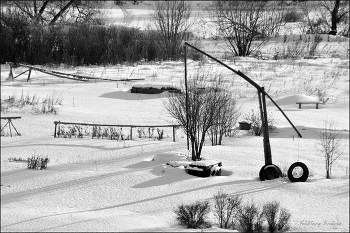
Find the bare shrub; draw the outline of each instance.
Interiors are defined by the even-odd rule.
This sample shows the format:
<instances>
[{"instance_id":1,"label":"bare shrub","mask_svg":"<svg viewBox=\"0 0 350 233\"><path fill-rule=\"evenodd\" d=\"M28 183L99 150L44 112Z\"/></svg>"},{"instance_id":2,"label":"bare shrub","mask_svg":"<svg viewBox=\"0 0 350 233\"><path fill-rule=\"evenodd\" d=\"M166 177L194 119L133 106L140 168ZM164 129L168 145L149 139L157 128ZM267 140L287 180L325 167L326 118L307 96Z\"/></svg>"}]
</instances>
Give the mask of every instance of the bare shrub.
<instances>
[{"instance_id":1,"label":"bare shrub","mask_svg":"<svg viewBox=\"0 0 350 233\"><path fill-rule=\"evenodd\" d=\"M316 145L316 147L322 154L324 158L325 162L326 174L326 178L329 179L331 178L332 167L334 162L344 153L340 150L341 141L342 137L340 131L336 130L333 121L329 122L328 121L324 121L324 127L321 131L319 137L319 139Z\"/></svg>"},{"instance_id":2,"label":"bare shrub","mask_svg":"<svg viewBox=\"0 0 350 233\"><path fill-rule=\"evenodd\" d=\"M188 228L205 228L210 227L210 223L206 221L206 215L209 213L210 209L210 205L208 201L200 202L195 202L197 203L186 205L182 204L176 209L174 211L176 215L176 218L180 225L181 225Z\"/></svg>"},{"instance_id":3,"label":"bare shrub","mask_svg":"<svg viewBox=\"0 0 350 233\"><path fill-rule=\"evenodd\" d=\"M254 134L254 135L259 136L263 133L263 130L261 118L259 110L254 110L252 108L250 113L245 115L244 119L248 122L251 123L251 129ZM277 121L274 118L271 112L272 111L269 111L268 116L267 123L268 121L268 130L270 133L276 130L276 125Z\"/></svg>"},{"instance_id":4,"label":"bare shrub","mask_svg":"<svg viewBox=\"0 0 350 233\"><path fill-rule=\"evenodd\" d=\"M215 210L215 214L218 220L220 229L221 228L230 229L230 228L234 229L236 226L238 219L239 209L241 208L241 204L242 200L240 196L236 195L232 197L231 197L226 193L222 192L218 192L215 196L214 194L214 200L215 204L214 206Z\"/></svg>"},{"instance_id":5,"label":"bare shrub","mask_svg":"<svg viewBox=\"0 0 350 233\"><path fill-rule=\"evenodd\" d=\"M28 169L39 170L37 169L43 170L41 169L46 169L49 162L50 161L48 157L36 156L35 155L30 158L28 158L27 163L27 164Z\"/></svg>"},{"instance_id":6,"label":"bare shrub","mask_svg":"<svg viewBox=\"0 0 350 233\"><path fill-rule=\"evenodd\" d=\"M223 136L231 132L231 130L236 124L238 119L241 114L240 109L236 107L236 100L233 95L230 91L224 89L220 89L217 93L219 98L218 102L221 105L217 109L218 113L214 123L209 130L209 136L211 140L213 146L216 145L221 145L222 143Z\"/></svg>"},{"instance_id":7,"label":"bare shrub","mask_svg":"<svg viewBox=\"0 0 350 233\"><path fill-rule=\"evenodd\" d=\"M291 10L291 11L285 13L283 17L284 22L297 22L301 20L302 19L302 15L300 14L295 10Z\"/></svg>"},{"instance_id":8,"label":"bare shrub","mask_svg":"<svg viewBox=\"0 0 350 233\"><path fill-rule=\"evenodd\" d=\"M239 227L240 231L245 232L254 232L256 231L261 232L262 230L262 219L257 206L253 203L249 204L245 204L241 209L240 207L239 215L238 224L239 222Z\"/></svg>"},{"instance_id":9,"label":"bare shrub","mask_svg":"<svg viewBox=\"0 0 350 233\"><path fill-rule=\"evenodd\" d=\"M280 209L280 203L276 201L266 203L263 207L262 214L266 220L268 224L268 228L269 232L277 232L275 231L282 232L287 231L289 228L289 221L291 214L285 209L284 208Z\"/></svg>"},{"instance_id":10,"label":"bare shrub","mask_svg":"<svg viewBox=\"0 0 350 233\"><path fill-rule=\"evenodd\" d=\"M189 28L193 25L190 21L191 11L191 2L181 1L155 1L153 7L154 12L153 17L153 22L160 34L160 44L163 49L166 59L177 59L181 51L181 43L187 35Z\"/></svg>"},{"instance_id":11,"label":"bare shrub","mask_svg":"<svg viewBox=\"0 0 350 233\"><path fill-rule=\"evenodd\" d=\"M205 139L207 133L212 126L217 124L217 119L220 119L220 110L225 106L226 102L224 102L220 90L220 84L219 77L214 75L214 78L211 78L212 73L207 72L203 73L198 72L193 78L188 81L188 102L185 94L171 94L165 103L165 107L171 116L175 118L182 127L190 139L192 150L192 161L201 160L201 154ZM182 93L186 93L186 89L185 85L182 85L181 90Z\"/></svg>"},{"instance_id":12,"label":"bare shrub","mask_svg":"<svg viewBox=\"0 0 350 233\"><path fill-rule=\"evenodd\" d=\"M159 140L162 140L164 137L164 130L162 129L157 128L157 134L158 134L156 138Z\"/></svg>"},{"instance_id":13,"label":"bare shrub","mask_svg":"<svg viewBox=\"0 0 350 233\"><path fill-rule=\"evenodd\" d=\"M260 47L264 45L268 37L272 36L277 34L281 26L285 24L283 19L285 8L276 1L215 1L211 13L213 22L215 22L219 29L220 36L223 36L228 45L229 48L235 56L248 56L255 50L259 50Z\"/></svg>"},{"instance_id":14,"label":"bare shrub","mask_svg":"<svg viewBox=\"0 0 350 233\"><path fill-rule=\"evenodd\" d=\"M322 41L322 37L318 35L315 35L314 40L311 44L311 46L309 46L308 51L309 56L313 57L313 55L314 57L317 49L317 48Z\"/></svg>"}]
</instances>

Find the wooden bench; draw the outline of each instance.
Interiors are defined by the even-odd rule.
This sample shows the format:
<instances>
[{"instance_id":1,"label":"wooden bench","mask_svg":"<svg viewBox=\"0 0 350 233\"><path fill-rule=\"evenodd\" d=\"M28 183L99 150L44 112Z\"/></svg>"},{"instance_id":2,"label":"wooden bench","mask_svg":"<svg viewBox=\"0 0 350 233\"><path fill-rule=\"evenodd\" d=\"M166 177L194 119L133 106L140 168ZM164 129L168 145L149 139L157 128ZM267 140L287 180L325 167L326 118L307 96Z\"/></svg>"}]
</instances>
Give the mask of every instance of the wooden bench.
<instances>
[{"instance_id":1,"label":"wooden bench","mask_svg":"<svg viewBox=\"0 0 350 233\"><path fill-rule=\"evenodd\" d=\"M21 135L14 126L12 122L13 119L19 119L22 117L16 116L14 117L1 117L1 120L7 120L7 123L1 128L1 132L2 132L4 128L8 125L9 125L9 129L11 137L12 137L11 126L12 124L12 126L15 130L18 136L22 136Z\"/></svg>"},{"instance_id":2,"label":"wooden bench","mask_svg":"<svg viewBox=\"0 0 350 233\"><path fill-rule=\"evenodd\" d=\"M295 104L299 104L299 109L301 109L301 105L304 104L316 104L316 109L318 109L318 105L323 102L319 101L300 101Z\"/></svg>"}]
</instances>

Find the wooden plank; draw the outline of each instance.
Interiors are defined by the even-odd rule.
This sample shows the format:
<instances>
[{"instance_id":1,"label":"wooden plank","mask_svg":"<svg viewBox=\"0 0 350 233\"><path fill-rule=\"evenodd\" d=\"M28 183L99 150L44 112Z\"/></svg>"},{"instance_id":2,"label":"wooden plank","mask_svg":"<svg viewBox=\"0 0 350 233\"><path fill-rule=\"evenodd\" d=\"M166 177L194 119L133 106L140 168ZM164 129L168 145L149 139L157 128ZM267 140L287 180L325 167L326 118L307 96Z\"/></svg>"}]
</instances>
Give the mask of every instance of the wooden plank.
<instances>
[{"instance_id":1,"label":"wooden plank","mask_svg":"<svg viewBox=\"0 0 350 233\"><path fill-rule=\"evenodd\" d=\"M320 101L300 101L296 102L296 104L319 104L323 102Z\"/></svg>"},{"instance_id":2,"label":"wooden plank","mask_svg":"<svg viewBox=\"0 0 350 233\"><path fill-rule=\"evenodd\" d=\"M18 116L15 116L11 117L1 117L1 119L19 119L22 117Z\"/></svg>"},{"instance_id":3,"label":"wooden plank","mask_svg":"<svg viewBox=\"0 0 350 233\"><path fill-rule=\"evenodd\" d=\"M128 81L145 80L144 78L124 79L115 80L115 79L100 78L96 77L81 75L71 74L55 71L51 71L41 68L33 66L20 63L19 64L19 65L25 67L39 71L50 75L56 76L56 77L69 79L82 81L95 80L115 81ZM70 76L72 77L67 77Z\"/></svg>"},{"instance_id":4,"label":"wooden plank","mask_svg":"<svg viewBox=\"0 0 350 233\"><path fill-rule=\"evenodd\" d=\"M96 126L103 126L120 127L134 127L132 128L139 127L147 127L151 128L158 127L178 127L182 125L121 125L109 124L105 124L87 123L82 123L70 122L54 121L54 124L70 124L79 125Z\"/></svg>"}]
</instances>

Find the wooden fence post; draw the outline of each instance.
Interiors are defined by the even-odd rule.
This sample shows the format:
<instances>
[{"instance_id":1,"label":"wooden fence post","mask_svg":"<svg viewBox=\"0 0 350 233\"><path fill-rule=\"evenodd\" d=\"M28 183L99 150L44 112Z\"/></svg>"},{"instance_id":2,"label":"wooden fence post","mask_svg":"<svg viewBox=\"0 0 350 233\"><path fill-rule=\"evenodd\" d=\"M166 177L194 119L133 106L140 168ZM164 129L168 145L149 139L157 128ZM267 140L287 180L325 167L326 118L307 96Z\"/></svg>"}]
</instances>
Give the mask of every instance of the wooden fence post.
<instances>
[{"instance_id":1,"label":"wooden fence post","mask_svg":"<svg viewBox=\"0 0 350 233\"><path fill-rule=\"evenodd\" d=\"M57 125L57 121L54 121L55 127L54 134L54 138L56 138L56 131Z\"/></svg>"},{"instance_id":2,"label":"wooden fence post","mask_svg":"<svg viewBox=\"0 0 350 233\"><path fill-rule=\"evenodd\" d=\"M10 67L10 70L8 78L9 79L13 80L14 79L13 74L12 67L13 69L13 63L9 63Z\"/></svg>"},{"instance_id":3,"label":"wooden fence post","mask_svg":"<svg viewBox=\"0 0 350 233\"><path fill-rule=\"evenodd\" d=\"M11 126L11 119L8 119L9 125L9 129L11 137L12 137Z\"/></svg>"},{"instance_id":4,"label":"wooden fence post","mask_svg":"<svg viewBox=\"0 0 350 233\"><path fill-rule=\"evenodd\" d=\"M132 140L132 127L130 127L130 140Z\"/></svg>"},{"instance_id":5,"label":"wooden fence post","mask_svg":"<svg viewBox=\"0 0 350 233\"><path fill-rule=\"evenodd\" d=\"M29 71L27 81L28 82L30 78L31 72L32 69L29 69Z\"/></svg>"},{"instance_id":6,"label":"wooden fence post","mask_svg":"<svg viewBox=\"0 0 350 233\"><path fill-rule=\"evenodd\" d=\"M57 134L59 137L60 133L60 121L58 121L58 134Z\"/></svg>"},{"instance_id":7,"label":"wooden fence post","mask_svg":"<svg viewBox=\"0 0 350 233\"><path fill-rule=\"evenodd\" d=\"M175 142L175 126L173 126L173 142Z\"/></svg>"}]
</instances>

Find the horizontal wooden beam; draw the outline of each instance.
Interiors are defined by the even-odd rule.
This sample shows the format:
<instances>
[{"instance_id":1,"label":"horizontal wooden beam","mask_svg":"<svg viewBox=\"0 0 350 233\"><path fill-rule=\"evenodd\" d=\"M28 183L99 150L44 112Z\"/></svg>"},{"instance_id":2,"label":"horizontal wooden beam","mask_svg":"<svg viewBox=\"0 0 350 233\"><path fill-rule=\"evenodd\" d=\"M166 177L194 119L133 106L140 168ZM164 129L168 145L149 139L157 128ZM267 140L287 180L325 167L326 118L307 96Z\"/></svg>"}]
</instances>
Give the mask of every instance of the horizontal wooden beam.
<instances>
[{"instance_id":1,"label":"horizontal wooden beam","mask_svg":"<svg viewBox=\"0 0 350 233\"><path fill-rule=\"evenodd\" d=\"M103 126L120 127L133 127L131 128L138 127L151 127L149 128L158 127L179 127L182 125L122 125L108 124L104 124L86 123L82 123L68 122L54 121L54 124L63 124L68 125L66 124L75 125L79 125L96 126Z\"/></svg>"},{"instance_id":2,"label":"horizontal wooden beam","mask_svg":"<svg viewBox=\"0 0 350 233\"><path fill-rule=\"evenodd\" d=\"M80 75L65 73L56 71L52 71L37 67L30 65L20 63L17 65L29 68L40 72L55 76L60 78L64 78L69 79L82 81L95 80L115 81L129 81L142 80L146 80L143 78L125 79L119 79L117 80L113 79L101 78L89 76Z\"/></svg>"},{"instance_id":3,"label":"horizontal wooden beam","mask_svg":"<svg viewBox=\"0 0 350 233\"><path fill-rule=\"evenodd\" d=\"M14 117L1 117L1 119L19 119L22 117L16 116Z\"/></svg>"}]
</instances>

